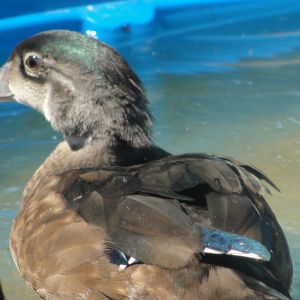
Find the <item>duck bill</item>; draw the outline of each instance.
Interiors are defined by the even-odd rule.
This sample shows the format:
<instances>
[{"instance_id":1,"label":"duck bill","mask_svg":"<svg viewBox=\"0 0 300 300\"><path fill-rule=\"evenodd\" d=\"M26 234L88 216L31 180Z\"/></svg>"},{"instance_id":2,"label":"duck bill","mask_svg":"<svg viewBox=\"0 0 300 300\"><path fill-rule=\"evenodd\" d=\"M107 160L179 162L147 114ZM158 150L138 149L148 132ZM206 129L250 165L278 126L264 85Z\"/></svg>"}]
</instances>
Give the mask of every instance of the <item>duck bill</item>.
<instances>
[{"instance_id":1,"label":"duck bill","mask_svg":"<svg viewBox=\"0 0 300 300\"><path fill-rule=\"evenodd\" d=\"M9 75L11 67L11 63L9 62L5 63L0 70L0 102L10 102L15 101L13 93L10 91L9 86Z\"/></svg>"}]
</instances>

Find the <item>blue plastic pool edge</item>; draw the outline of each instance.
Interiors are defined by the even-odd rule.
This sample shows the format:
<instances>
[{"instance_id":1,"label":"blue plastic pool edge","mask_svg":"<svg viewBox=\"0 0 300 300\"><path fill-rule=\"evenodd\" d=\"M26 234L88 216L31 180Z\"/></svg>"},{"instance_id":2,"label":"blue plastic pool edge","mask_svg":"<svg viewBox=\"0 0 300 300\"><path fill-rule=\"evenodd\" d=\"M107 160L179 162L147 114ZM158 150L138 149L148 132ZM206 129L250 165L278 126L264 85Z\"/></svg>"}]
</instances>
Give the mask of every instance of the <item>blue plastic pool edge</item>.
<instances>
[{"instance_id":1,"label":"blue plastic pool edge","mask_svg":"<svg viewBox=\"0 0 300 300\"><path fill-rule=\"evenodd\" d=\"M221 3L247 2L249 0L191 0L187 1L183 0L166 0L162 1L158 0L133 1L128 0L127 1L109 2L83 6L36 13L18 16L4 19L0 19L0 32L10 30L17 30L29 26L34 26L43 23L57 23L63 21L79 21L82 25L82 31L85 32L88 30L93 29L93 31L112 30L122 27L124 24L129 25L142 25L150 23L154 18L157 10L165 10L175 8L190 7L188 6Z\"/></svg>"}]
</instances>

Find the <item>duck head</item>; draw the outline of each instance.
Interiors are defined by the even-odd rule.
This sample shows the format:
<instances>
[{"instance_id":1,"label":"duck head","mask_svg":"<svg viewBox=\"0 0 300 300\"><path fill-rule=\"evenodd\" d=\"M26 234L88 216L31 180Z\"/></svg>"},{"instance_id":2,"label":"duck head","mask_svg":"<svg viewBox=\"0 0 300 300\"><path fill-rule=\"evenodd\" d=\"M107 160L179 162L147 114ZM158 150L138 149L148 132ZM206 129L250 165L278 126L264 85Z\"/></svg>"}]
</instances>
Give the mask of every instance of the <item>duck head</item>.
<instances>
[{"instance_id":1,"label":"duck head","mask_svg":"<svg viewBox=\"0 0 300 300\"><path fill-rule=\"evenodd\" d=\"M20 43L12 53L8 61L1 70L0 77L0 99L4 100L15 99L19 102L32 107L42 113L51 124L54 129L60 131L73 149L80 148L86 144L96 140L112 143L117 139L121 140L136 147L145 146L152 144L151 121L151 115L148 109L148 102L145 96L143 88L137 76L122 57L111 47L94 39L76 32L61 30L40 33Z\"/></svg>"}]
</instances>

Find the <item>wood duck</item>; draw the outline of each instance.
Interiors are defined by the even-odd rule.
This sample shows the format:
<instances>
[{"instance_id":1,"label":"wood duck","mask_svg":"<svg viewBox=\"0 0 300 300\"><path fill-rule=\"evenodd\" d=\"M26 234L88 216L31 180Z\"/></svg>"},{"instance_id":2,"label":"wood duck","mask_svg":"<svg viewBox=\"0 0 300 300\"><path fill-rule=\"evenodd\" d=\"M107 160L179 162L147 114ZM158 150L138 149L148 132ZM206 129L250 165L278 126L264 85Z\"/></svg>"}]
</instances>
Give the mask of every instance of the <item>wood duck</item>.
<instances>
[{"instance_id":1,"label":"wood duck","mask_svg":"<svg viewBox=\"0 0 300 300\"><path fill-rule=\"evenodd\" d=\"M42 113L54 129L62 133L64 139L34 174L25 187L20 209L13 226L10 238L10 249L19 272L33 290L46 300L155 299L231 299L291 299L289 292L292 276L292 265L286 238L274 214L264 198L267 185L277 188L263 173L253 166L229 158L206 154L172 155L154 144L152 137L152 118L142 84L137 76L118 52L105 44L76 32L57 30L40 33L24 41L15 48L0 74L0 95L3 101L14 100L32 107Z\"/></svg>"}]
</instances>

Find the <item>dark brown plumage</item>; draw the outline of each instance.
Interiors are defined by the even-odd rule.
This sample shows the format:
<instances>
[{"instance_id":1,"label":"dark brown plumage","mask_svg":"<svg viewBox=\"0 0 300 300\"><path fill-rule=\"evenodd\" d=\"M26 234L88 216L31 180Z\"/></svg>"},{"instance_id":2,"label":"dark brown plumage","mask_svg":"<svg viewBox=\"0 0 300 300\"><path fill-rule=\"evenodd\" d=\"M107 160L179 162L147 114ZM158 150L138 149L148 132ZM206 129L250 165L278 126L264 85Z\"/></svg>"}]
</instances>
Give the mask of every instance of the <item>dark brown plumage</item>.
<instances>
[{"instance_id":1,"label":"dark brown plumage","mask_svg":"<svg viewBox=\"0 0 300 300\"><path fill-rule=\"evenodd\" d=\"M5 299L2 288L1 283L0 284L0 300L5 300Z\"/></svg>"},{"instance_id":2,"label":"dark brown plumage","mask_svg":"<svg viewBox=\"0 0 300 300\"><path fill-rule=\"evenodd\" d=\"M292 275L292 266L288 247L284 234L263 195L265 189L264 184L274 185L264 174L255 168L229 158L203 154L190 154L174 156L154 145L151 136L151 118L143 90L137 77L122 58L113 50L107 46L73 32L56 31L43 33L28 40L18 46L12 55L8 67L10 87L18 99L40 110L54 127L64 133L66 141L61 143L35 173L25 188L22 204L11 233L11 251L19 271L31 287L42 297L49 300L98 299L203 299L207 300L222 299L290 299L289 292ZM246 244L248 250L236 251L238 236L256 240L265 246L271 256L270 262L242 256L251 252L262 253L258 244L246 239L239 241ZM84 99L85 85L78 85L77 80L84 75L92 88ZM35 56L37 67L26 66L28 55ZM84 46L84 52L77 49L79 45ZM85 54L88 58L86 62L81 62ZM212 247L216 253L209 252Z\"/></svg>"}]
</instances>

